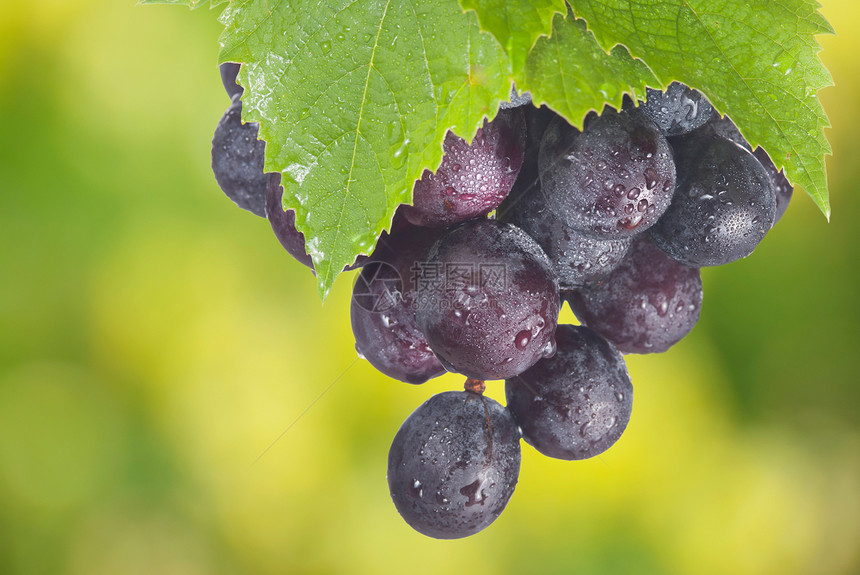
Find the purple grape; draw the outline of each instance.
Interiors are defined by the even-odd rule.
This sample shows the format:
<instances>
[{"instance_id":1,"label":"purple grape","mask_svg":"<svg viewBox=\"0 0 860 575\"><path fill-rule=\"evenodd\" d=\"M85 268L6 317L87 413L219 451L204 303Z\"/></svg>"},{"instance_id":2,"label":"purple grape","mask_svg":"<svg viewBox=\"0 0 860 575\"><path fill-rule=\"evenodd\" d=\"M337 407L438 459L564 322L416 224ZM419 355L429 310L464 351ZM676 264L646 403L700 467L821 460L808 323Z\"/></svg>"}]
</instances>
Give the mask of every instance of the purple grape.
<instances>
[{"instance_id":1,"label":"purple grape","mask_svg":"<svg viewBox=\"0 0 860 575\"><path fill-rule=\"evenodd\" d=\"M265 142L257 139L259 123L243 123L241 119L242 101L235 97L233 102L219 122L212 141L212 170L219 185L226 195L240 207L262 217L266 217L266 203L268 175L264 173L264 160Z\"/></svg>"},{"instance_id":2,"label":"purple grape","mask_svg":"<svg viewBox=\"0 0 860 575\"><path fill-rule=\"evenodd\" d=\"M741 146L751 152L752 149L748 142L741 134L735 123L727 116L722 117L718 114L714 114L711 120L707 123L708 129L713 131L719 136L729 140Z\"/></svg>"},{"instance_id":3,"label":"purple grape","mask_svg":"<svg viewBox=\"0 0 860 575\"><path fill-rule=\"evenodd\" d=\"M606 338L624 353L662 353L688 334L698 321L703 295L699 269L685 266L668 257L645 238L635 240L623 262L602 282L563 294L580 321Z\"/></svg>"},{"instance_id":4,"label":"purple grape","mask_svg":"<svg viewBox=\"0 0 860 575\"><path fill-rule=\"evenodd\" d=\"M742 136L734 123L728 116L722 117L716 116L707 124L719 135L739 145L752 152L754 157L761 163L767 173L776 198L776 212L774 220L774 226L784 214L793 195L793 188L786 178L784 170L778 170L768 154L761 147L757 147L753 151L747 140Z\"/></svg>"},{"instance_id":5,"label":"purple grape","mask_svg":"<svg viewBox=\"0 0 860 575\"><path fill-rule=\"evenodd\" d=\"M225 62L220 65L220 72L222 83L227 93L231 100L238 96L240 98L244 91L243 87L237 84L236 80L241 66L240 64L236 63Z\"/></svg>"},{"instance_id":6,"label":"purple grape","mask_svg":"<svg viewBox=\"0 0 860 575\"><path fill-rule=\"evenodd\" d=\"M510 499L517 483L521 459L519 430L509 411L490 398L464 391L450 391L433 396L410 415L397 432L389 452L387 476L391 497L398 511L407 523L422 534L439 539L452 539L470 536L489 526L501 513Z\"/></svg>"},{"instance_id":7,"label":"purple grape","mask_svg":"<svg viewBox=\"0 0 860 575\"><path fill-rule=\"evenodd\" d=\"M500 110L496 118L479 129L471 145L450 132L446 135L443 145L444 156L442 163L435 173L425 171L423 177L414 185L412 206L404 206L404 214L412 224L435 227L443 227L488 214L497 207L509 192L520 170L525 138L525 123L520 109Z\"/></svg>"},{"instance_id":8,"label":"purple grape","mask_svg":"<svg viewBox=\"0 0 860 575\"><path fill-rule=\"evenodd\" d=\"M369 263L365 265L354 287L351 305L351 321L357 351L377 369L388 376L408 383L419 384L445 373L445 369L430 348L415 319L416 293L412 269L426 260L429 249L442 234L443 230L406 225L381 236Z\"/></svg>"},{"instance_id":9,"label":"purple grape","mask_svg":"<svg viewBox=\"0 0 860 575\"><path fill-rule=\"evenodd\" d=\"M556 332L558 350L554 357L540 360L531 368L518 376L507 380L505 388L508 408L521 428L525 440L543 454L551 457L568 460L586 459L604 452L620 438L629 421L632 407L633 389L623 357L614 346L594 331L584 326L559 325Z\"/></svg>"},{"instance_id":10,"label":"purple grape","mask_svg":"<svg viewBox=\"0 0 860 575\"><path fill-rule=\"evenodd\" d=\"M280 184L281 178L281 173L273 173L269 175L267 192L266 213L274 234L288 253L301 263L312 269L314 268L311 256L307 253L304 234L298 231L295 226L295 210L284 210L282 203L283 188Z\"/></svg>"},{"instance_id":11,"label":"purple grape","mask_svg":"<svg viewBox=\"0 0 860 575\"><path fill-rule=\"evenodd\" d=\"M630 244L631 239L603 240L592 238L564 225L546 205L545 197L541 192L536 166L525 164L512 191L497 211L497 219L511 223L519 227L537 241L551 261L561 289L573 289L601 279L621 262Z\"/></svg>"},{"instance_id":12,"label":"purple grape","mask_svg":"<svg viewBox=\"0 0 860 575\"><path fill-rule=\"evenodd\" d=\"M723 265L750 255L772 225L775 217L776 201L766 170L751 153L742 147L705 129L674 140L678 178L677 189L671 206L651 232L654 243L671 257L684 264L694 267Z\"/></svg>"},{"instance_id":13,"label":"purple grape","mask_svg":"<svg viewBox=\"0 0 860 575\"><path fill-rule=\"evenodd\" d=\"M527 134L525 149L523 156L523 167L520 172L527 166L535 173L533 177L537 180L538 163L541 144L544 133L549 125L554 120L560 116L545 106L537 108L533 106L524 106L523 111L526 120Z\"/></svg>"},{"instance_id":14,"label":"purple grape","mask_svg":"<svg viewBox=\"0 0 860 575\"><path fill-rule=\"evenodd\" d=\"M619 113L607 106L601 116L591 114L586 118L584 131L580 132L560 118L551 123L544 134L539 159L540 178L547 205L565 225L598 239L619 239L632 237L651 227L669 206L675 186L675 169L669 144L651 120L636 108Z\"/></svg>"},{"instance_id":15,"label":"purple grape","mask_svg":"<svg viewBox=\"0 0 860 575\"><path fill-rule=\"evenodd\" d=\"M709 101L700 93L679 82L673 82L667 88L665 92L648 88L646 101L641 104L642 111L650 117L659 128L664 136L676 136L688 133L706 123L712 117L714 110Z\"/></svg>"},{"instance_id":16,"label":"purple grape","mask_svg":"<svg viewBox=\"0 0 860 575\"><path fill-rule=\"evenodd\" d=\"M551 263L538 244L524 232L515 226L494 220L472 220L451 230L434 245L418 279L417 322L430 345L447 369L480 380L504 379L519 374L539 359L554 354L554 333L560 306L557 281L552 271Z\"/></svg>"}]
</instances>

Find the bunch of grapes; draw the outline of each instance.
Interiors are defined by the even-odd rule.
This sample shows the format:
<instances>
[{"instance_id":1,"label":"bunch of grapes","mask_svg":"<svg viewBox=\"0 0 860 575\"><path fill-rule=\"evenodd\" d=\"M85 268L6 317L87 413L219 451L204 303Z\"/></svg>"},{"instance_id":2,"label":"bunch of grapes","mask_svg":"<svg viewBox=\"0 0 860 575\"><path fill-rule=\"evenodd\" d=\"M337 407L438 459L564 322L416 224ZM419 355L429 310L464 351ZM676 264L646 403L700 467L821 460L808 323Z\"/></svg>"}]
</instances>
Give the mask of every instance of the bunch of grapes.
<instances>
[{"instance_id":1,"label":"bunch of grapes","mask_svg":"<svg viewBox=\"0 0 860 575\"><path fill-rule=\"evenodd\" d=\"M408 417L395 436L388 457L388 484L395 506L408 524L427 536L449 539L470 536L491 524L508 503L519 477L521 438L546 456L567 460L589 459L605 451L619 439L631 417L633 391L623 354L664 352L688 334L697 322L702 304L701 267L726 264L749 255L786 209L793 188L761 148L752 150L728 117L721 118L701 94L675 82L664 92L648 89L646 101L587 115L581 131L547 108L533 106L529 95L513 93L493 121L482 124L471 144L449 132L444 142L442 164L415 183L412 204L399 207L389 232L382 234L372 254L354 263L361 269L351 300L351 321L358 354L387 376L416 385L449 371L466 376L465 390L434 395ZM216 129L212 150L213 170L222 189L237 205L268 219L278 239L295 258L313 269L293 212L282 210L280 174L263 174L264 142L257 139L258 125L241 123L241 88L235 82L238 65L224 64L221 76L233 102ZM506 407L483 395L485 381L505 379ZM562 301L568 301L582 326L557 324Z\"/></svg>"}]
</instances>

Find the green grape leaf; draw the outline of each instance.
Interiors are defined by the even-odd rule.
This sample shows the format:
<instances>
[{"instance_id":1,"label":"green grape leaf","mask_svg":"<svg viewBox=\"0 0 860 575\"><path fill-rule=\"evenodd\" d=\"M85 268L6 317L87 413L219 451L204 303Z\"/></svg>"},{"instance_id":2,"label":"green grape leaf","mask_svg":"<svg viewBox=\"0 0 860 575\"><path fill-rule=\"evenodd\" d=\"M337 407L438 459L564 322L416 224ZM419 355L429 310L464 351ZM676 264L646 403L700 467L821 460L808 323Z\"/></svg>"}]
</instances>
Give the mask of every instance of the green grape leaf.
<instances>
[{"instance_id":1,"label":"green grape leaf","mask_svg":"<svg viewBox=\"0 0 860 575\"><path fill-rule=\"evenodd\" d=\"M243 120L261 122L260 137L266 141L266 170L283 172L284 206L297 210L296 225L304 233L314 262L320 295L325 298L336 276L359 252L368 253L400 203L410 203L412 186L426 168L436 170L442 159L442 142L448 128L470 141L486 116L493 117L510 90L510 64L494 37L480 30L475 14L464 14L455 0L411 2L361 0L320 3L307 0L289 3L266 0L234 0L220 16L225 26L220 61L243 62L239 80L248 89L244 96Z\"/></svg>"},{"instance_id":2,"label":"green grape leaf","mask_svg":"<svg viewBox=\"0 0 860 575\"><path fill-rule=\"evenodd\" d=\"M137 5L156 4L183 5L189 6L192 9L198 8L204 3L209 2L210 8L214 8L230 0L138 0Z\"/></svg>"},{"instance_id":3,"label":"green grape leaf","mask_svg":"<svg viewBox=\"0 0 860 575\"><path fill-rule=\"evenodd\" d=\"M391 0L335 0L328 2L265 0L232 0L223 8L220 62L242 62L239 83L245 86L243 120L261 122L260 137L267 141L265 170L283 173L285 207L297 210L296 227L304 233L314 262L319 292L324 299L338 273L360 253L368 253L400 203L410 203L412 186L425 170L434 170L441 163L442 143L448 129L470 141L485 118L495 117L499 102L508 98L511 82L579 127L588 111L599 111L607 104L620 108L624 94L644 100L646 86L663 89L676 79L702 91L720 112L730 115L752 146L762 146L794 184L805 189L829 216L824 156L831 152L822 130L829 125L816 93L833 81L816 56L820 50L814 35L833 32L812 0L442 0L395 2ZM140 0L141 4L167 3L198 7L206 0ZM213 7L227 0L210 0Z\"/></svg>"},{"instance_id":4,"label":"green grape leaf","mask_svg":"<svg viewBox=\"0 0 860 575\"><path fill-rule=\"evenodd\" d=\"M818 58L819 47L814 35L834 32L817 10L816 0L656 0L648 3L637 0L569 0L576 16L584 19L602 47L608 50L619 44L647 63L664 87L676 79L704 93L718 111L731 117L753 148L760 146L767 151L778 168L784 167L789 181L805 190L828 218L830 213L824 157L832 152L822 130L830 125L817 96L817 91L832 84L832 78Z\"/></svg>"},{"instance_id":5,"label":"green grape leaf","mask_svg":"<svg viewBox=\"0 0 860 575\"><path fill-rule=\"evenodd\" d=\"M521 69L529 53L539 36L550 34L554 14L566 12L565 0L539 0L514 2L503 0L459 0L464 10L473 10L477 15L482 30L492 33L505 50L512 64L512 70L516 73Z\"/></svg>"},{"instance_id":6,"label":"green grape leaf","mask_svg":"<svg viewBox=\"0 0 860 575\"><path fill-rule=\"evenodd\" d=\"M608 54L597 43L583 20L575 20L571 14L566 18L557 14L553 21L551 37L541 37L530 53L523 69L516 79L517 87L531 92L535 105L545 104L566 118L571 124L580 127L585 116L590 110L601 111L606 102L620 110L624 93L638 99L645 99L645 85L654 86L659 84L651 71L642 61L633 59L624 47L617 46Z\"/></svg>"}]
</instances>

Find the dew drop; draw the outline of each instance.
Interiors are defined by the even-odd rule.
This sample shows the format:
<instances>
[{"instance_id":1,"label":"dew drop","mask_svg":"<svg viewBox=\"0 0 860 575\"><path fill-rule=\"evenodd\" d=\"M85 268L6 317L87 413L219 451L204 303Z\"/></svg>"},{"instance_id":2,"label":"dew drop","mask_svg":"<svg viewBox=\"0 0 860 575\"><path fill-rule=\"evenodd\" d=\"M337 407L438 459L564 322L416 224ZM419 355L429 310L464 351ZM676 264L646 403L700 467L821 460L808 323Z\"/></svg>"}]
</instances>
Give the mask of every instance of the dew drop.
<instances>
[{"instance_id":1,"label":"dew drop","mask_svg":"<svg viewBox=\"0 0 860 575\"><path fill-rule=\"evenodd\" d=\"M421 483L418 479L414 479L412 484L409 490L410 495L415 498L419 499L423 497L423 488Z\"/></svg>"},{"instance_id":2,"label":"dew drop","mask_svg":"<svg viewBox=\"0 0 860 575\"><path fill-rule=\"evenodd\" d=\"M541 356L544 358L550 358L554 356L557 349L557 345L555 340L551 339L543 348L541 351Z\"/></svg>"},{"instance_id":3,"label":"dew drop","mask_svg":"<svg viewBox=\"0 0 860 575\"><path fill-rule=\"evenodd\" d=\"M516 335L515 340L515 344L516 348L520 350L524 350L528 345L531 341L532 335L530 330L522 330Z\"/></svg>"}]
</instances>

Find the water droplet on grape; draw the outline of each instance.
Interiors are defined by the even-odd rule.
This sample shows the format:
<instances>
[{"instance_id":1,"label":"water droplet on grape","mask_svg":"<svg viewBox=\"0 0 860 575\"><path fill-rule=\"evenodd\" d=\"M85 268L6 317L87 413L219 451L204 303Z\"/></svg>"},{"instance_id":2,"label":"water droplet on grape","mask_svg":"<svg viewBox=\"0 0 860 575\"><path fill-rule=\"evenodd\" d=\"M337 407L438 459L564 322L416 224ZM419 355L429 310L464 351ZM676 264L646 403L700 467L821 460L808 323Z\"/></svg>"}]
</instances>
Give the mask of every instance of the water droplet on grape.
<instances>
[{"instance_id":1,"label":"water droplet on grape","mask_svg":"<svg viewBox=\"0 0 860 575\"><path fill-rule=\"evenodd\" d=\"M522 330L516 335L515 340L515 344L516 348L520 350L524 350L528 345L531 341L532 335L530 330Z\"/></svg>"}]
</instances>

